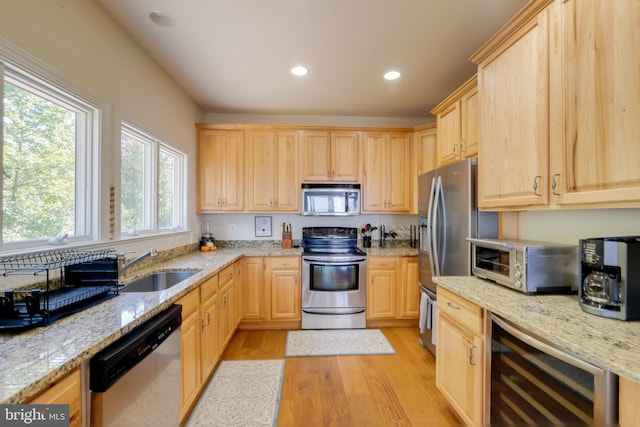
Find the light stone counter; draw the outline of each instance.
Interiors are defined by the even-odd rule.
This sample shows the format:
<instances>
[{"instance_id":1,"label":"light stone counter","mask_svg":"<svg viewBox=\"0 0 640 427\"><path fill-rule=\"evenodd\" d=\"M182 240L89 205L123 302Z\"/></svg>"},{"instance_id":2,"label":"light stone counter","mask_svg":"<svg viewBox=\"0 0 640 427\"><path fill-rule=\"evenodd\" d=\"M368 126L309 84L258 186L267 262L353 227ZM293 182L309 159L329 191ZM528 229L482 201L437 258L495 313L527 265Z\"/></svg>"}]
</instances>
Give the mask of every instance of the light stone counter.
<instances>
[{"instance_id":1,"label":"light stone counter","mask_svg":"<svg viewBox=\"0 0 640 427\"><path fill-rule=\"evenodd\" d=\"M504 319L548 341L567 352L583 360L640 384L640 321L621 321L588 314L579 307L577 295L533 295L529 296L475 277L435 277L434 281L439 285L484 308Z\"/></svg>"},{"instance_id":2,"label":"light stone counter","mask_svg":"<svg viewBox=\"0 0 640 427\"><path fill-rule=\"evenodd\" d=\"M18 334L0 333L0 402L4 404L21 402L90 358L99 351L132 329L168 307L208 278L243 256L300 256L300 249L282 249L278 247L247 247L245 248L221 249L214 252L193 252L160 264L152 265L146 270L136 272L128 281L155 271L196 269L201 271L180 284L163 291L144 293L124 293L79 313L60 319L48 326L35 328Z\"/></svg>"}]
</instances>

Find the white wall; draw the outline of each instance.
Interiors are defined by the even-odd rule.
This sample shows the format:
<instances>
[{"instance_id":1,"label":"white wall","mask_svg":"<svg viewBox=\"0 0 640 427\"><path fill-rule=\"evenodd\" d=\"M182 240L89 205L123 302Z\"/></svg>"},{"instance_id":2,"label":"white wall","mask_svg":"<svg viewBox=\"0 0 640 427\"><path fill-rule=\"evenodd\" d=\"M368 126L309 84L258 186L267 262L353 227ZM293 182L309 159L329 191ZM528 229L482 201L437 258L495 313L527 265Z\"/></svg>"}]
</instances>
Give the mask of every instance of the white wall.
<instances>
[{"instance_id":1,"label":"white wall","mask_svg":"<svg viewBox=\"0 0 640 427\"><path fill-rule=\"evenodd\" d=\"M215 215L202 215L203 221L211 221L211 232L217 240L281 240L283 222L292 225L292 239L297 240L301 239L302 227L317 226L343 226L360 228L368 223L377 227L384 224L388 231L392 229L397 232L399 239L408 239L408 229L411 224L418 225L418 217L414 215L362 215L346 217L329 217L303 216L295 214L288 215L260 214L217 214ZM272 237L255 237L255 216L269 216L272 220ZM378 230L372 234L374 241L379 239ZM231 226L235 226L235 232L231 231Z\"/></svg>"},{"instance_id":2,"label":"white wall","mask_svg":"<svg viewBox=\"0 0 640 427\"><path fill-rule=\"evenodd\" d=\"M104 145L101 159L102 181L100 198L103 236L108 222L108 187L118 182L114 157L119 156L118 119L125 118L144 130L188 154L188 219L192 230L177 236L134 240L126 242L106 242L110 246L139 251L152 247L162 249L195 242L200 234L198 217L195 213L195 160L196 140L195 123L203 120L203 113L195 104L156 63L94 1L86 0L0 0L0 38L37 59L86 89L109 106L105 126L111 126L111 138L102 141Z\"/></svg>"},{"instance_id":3,"label":"white wall","mask_svg":"<svg viewBox=\"0 0 640 427\"><path fill-rule=\"evenodd\" d=\"M590 210L565 210L521 212L519 220L520 238L525 239L577 245L580 238L599 237L604 237L640 235L640 209L594 209Z\"/></svg>"}]
</instances>

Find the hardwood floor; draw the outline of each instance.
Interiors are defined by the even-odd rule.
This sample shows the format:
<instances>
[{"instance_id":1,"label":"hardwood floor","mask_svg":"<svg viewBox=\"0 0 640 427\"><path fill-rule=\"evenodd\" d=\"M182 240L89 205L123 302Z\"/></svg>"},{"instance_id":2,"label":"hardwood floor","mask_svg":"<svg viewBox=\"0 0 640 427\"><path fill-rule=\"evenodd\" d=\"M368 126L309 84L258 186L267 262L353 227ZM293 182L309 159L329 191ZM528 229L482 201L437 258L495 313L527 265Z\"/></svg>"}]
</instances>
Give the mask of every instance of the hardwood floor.
<instances>
[{"instance_id":1,"label":"hardwood floor","mask_svg":"<svg viewBox=\"0 0 640 427\"><path fill-rule=\"evenodd\" d=\"M382 328L383 332L396 351L394 355L300 357L286 358L278 420L278 427L303 426L341 427L358 426L427 426L439 427L460 426L461 422L447 404L435 385L435 359L430 353L419 345L417 328ZM222 360L271 359L284 359L287 331L237 331L223 355Z\"/></svg>"}]
</instances>

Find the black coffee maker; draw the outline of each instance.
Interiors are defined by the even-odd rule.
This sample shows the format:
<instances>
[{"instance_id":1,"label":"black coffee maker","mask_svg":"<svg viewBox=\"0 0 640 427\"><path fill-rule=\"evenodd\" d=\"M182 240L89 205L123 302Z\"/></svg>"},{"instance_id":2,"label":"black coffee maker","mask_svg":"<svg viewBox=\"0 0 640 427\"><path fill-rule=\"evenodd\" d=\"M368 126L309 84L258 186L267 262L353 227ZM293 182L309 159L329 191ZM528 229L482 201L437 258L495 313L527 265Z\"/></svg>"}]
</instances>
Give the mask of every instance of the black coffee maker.
<instances>
[{"instance_id":1,"label":"black coffee maker","mask_svg":"<svg viewBox=\"0 0 640 427\"><path fill-rule=\"evenodd\" d=\"M640 236L629 236L627 237L609 237L582 239L579 245L581 266L580 264L582 284L579 288L579 304L584 311L596 315L623 320L633 320L640 319Z\"/></svg>"}]
</instances>

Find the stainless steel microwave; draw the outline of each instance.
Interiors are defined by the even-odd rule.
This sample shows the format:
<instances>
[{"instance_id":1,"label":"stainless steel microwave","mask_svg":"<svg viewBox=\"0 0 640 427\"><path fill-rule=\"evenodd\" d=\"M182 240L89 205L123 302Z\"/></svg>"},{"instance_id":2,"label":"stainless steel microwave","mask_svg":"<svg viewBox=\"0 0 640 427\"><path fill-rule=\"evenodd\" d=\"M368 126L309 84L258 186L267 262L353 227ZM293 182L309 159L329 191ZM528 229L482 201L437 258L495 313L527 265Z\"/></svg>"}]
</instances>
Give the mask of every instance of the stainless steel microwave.
<instances>
[{"instance_id":1,"label":"stainless steel microwave","mask_svg":"<svg viewBox=\"0 0 640 427\"><path fill-rule=\"evenodd\" d=\"M577 292L579 280L578 267L578 250L577 246L522 240L506 240L466 238L471 243L472 259L472 274L478 277L490 280L496 283L522 292L526 294L543 293L568 293Z\"/></svg>"},{"instance_id":2,"label":"stainless steel microwave","mask_svg":"<svg viewBox=\"0 0 640 427\"><path fill-rule=\"evenodd\" d=\"M302 210L301 215L330 216L339 216L360 215L360 184L333 184L329 183L315 184L308 184L302 184Z\"/></svg>"}]
</instances>

